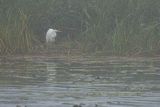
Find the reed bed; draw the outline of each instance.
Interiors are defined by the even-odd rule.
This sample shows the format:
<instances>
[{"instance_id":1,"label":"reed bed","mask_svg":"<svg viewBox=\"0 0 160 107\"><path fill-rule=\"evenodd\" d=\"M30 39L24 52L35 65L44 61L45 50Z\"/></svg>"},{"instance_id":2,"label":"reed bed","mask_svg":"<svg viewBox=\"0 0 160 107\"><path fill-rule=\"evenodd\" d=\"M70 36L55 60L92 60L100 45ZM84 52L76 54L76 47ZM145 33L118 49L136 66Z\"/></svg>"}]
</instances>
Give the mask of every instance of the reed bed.
<instances>
[{"instance_id":1,"label":"reed bed","mask_svg":"<svg viewBox=\"0 0 160 107\"><path fill-rule=\"evenodd\" d=\"M7 21L8 21L7 24L1 24L0 27L1 28L0 33L0 54L4 55L8 54L19 53L24 53L32 51L32 34L28 27L28 17L27 15L23 13L24 12L20 10L17 12L18 16L18 17L13 18L12 15L12 13L9 13Z\"/></svg>"},{"instance_id":2,"label":"reed bed","mask_svg":"<svg viewBox=\"0 0 160 107\"><path fill-rule=\"evenodd\" d=\"M16 0L12 1L13 7L9 1L11 0L0 0L2 6L0 8L0 15L4 16L4 20L0 18L1 21L0 26L0 54L28 53L32 53L34 51L38 51L38 49L45 48L45 39L44 35L48 27L53 26L63 31L60 37L59 36L61 42L58 41L57 42L57 46L64 45L70 48L75 48L75 47L84 52L91 53L102 52L106 54L109 53L117 55L126 55L149 54L158 54L160 51L160 6L160 1L156 0L49 0L45 1L39 0L36 1L32 0ZM64 39L66 43L62 42ZM67 36L69 38L64 38ZM6 10L4 9L9 8Z\"/></svg>"}]
</instances>

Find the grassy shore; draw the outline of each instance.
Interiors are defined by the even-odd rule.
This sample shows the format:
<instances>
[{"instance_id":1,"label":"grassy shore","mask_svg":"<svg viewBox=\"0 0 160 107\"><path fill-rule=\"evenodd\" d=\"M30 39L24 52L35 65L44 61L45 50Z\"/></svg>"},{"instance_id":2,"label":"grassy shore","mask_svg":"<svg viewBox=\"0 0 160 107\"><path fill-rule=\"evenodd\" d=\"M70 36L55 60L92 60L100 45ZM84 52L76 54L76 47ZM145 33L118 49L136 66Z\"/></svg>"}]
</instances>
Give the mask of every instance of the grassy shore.
<instances>
[{"instance_id":1,"label":"grassy shore","mask_svg":"<svg viewBox=\"0 0 160 107\"><path fill-rule=\"evenodd\" d=\"M0 19L0 55L27 54L42 53L46 53L45 38L45 33L49 27L60 29L63 32L58 36L56 46L52 46L55 47L49 50L55 54L55 50L60 50L64 53L70 54L71 50L75 50L79 53L111 55L126 56L135 55L156 55L160 53L160 13L160 6L160 1L156 0L94 0L80 0L52 0L44 1L40 0L36 1L32 0L16 0L12 1L6 0L0 0L0 15L2 16Z\"/></svg>"}]
</instances>

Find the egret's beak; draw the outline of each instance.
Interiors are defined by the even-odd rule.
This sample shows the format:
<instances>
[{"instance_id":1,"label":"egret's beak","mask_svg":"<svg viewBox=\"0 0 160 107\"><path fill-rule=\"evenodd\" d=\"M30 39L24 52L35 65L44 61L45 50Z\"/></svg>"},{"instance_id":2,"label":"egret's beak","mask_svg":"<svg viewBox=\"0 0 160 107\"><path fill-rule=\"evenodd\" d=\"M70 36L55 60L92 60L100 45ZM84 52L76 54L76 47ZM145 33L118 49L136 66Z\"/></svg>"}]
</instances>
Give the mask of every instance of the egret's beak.
<instances>
[{"instance_id":1,"label":"egret's beak","mask_svg":"<svg viewBox=\"0 0 160 107\"><path fill-rule=\"evenodd\" d=\"M63 31L57 30L57 32L61 32Z\"/></svg>"},{"instance_id":2,"label":"egret's beak","mask_svg":"<svg viewBox=\"0 0 160 107\"><path fill-rule=\"evenodd\" d=\"M54 30L57 32L62 32L59 30Z\"/></svg>"}]
</instances>

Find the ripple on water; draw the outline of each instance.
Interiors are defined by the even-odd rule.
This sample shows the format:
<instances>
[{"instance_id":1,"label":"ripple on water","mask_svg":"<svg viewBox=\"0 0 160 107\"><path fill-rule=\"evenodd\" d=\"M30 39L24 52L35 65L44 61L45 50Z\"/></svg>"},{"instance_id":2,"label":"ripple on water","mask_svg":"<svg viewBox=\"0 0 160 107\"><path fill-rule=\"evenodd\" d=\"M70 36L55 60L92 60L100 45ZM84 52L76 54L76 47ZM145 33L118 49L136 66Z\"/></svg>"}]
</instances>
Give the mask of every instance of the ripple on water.
<instances>
[{"instance_id":1,"label":"ripple on water","mask_svg":"<svg viewBox=\"0 0 160 107\"><path fill-rule=\"evenodd\" d=\"M137 59L117 58L84 58L79 61L78 62L76 58L71 61L66 61L62 59L37 59L35 60L24 60L11 61L4 63L0 63L0 106L5 107L14 107L18 104L22 105L26 105L29 107L71 107L76 104L83 104L82 107L94 107L96 104L99 107L155 107L159 107L160 103L160 60L151 58L145 59L141 58L136 60Z\"/></svg>"}]
</instances>

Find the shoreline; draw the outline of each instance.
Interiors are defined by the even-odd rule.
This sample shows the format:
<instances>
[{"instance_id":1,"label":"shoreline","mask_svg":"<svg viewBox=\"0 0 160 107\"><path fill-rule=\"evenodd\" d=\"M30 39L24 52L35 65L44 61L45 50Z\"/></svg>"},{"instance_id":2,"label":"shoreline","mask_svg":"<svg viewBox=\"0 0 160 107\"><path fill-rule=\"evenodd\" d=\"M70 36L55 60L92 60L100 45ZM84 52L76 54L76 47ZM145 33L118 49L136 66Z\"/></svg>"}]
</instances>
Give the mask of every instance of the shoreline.
<instances>
[{"instance_id":1,"label":"shoreline","mask_svg":"<svg viewBox=\"0 0 160 107\"><path fill-rule=\"evenodd\" d=\"M80 54L72 54L74 53L70 54L56 53L36 53L32 54L20 54L6 55L0 56L0 62L6 61L19 60L35 60L39 59L43 60L56 59L68 61L76 61L76 62L85 60L86 59L91 59L97 61L95 60L99 61L116 60L121 60L132 61L136 60L134 61L141 60L147 60L154 59L152 60L160 59L160 55L146 56L139 55L135 56L134 55L132 56L126 56L122 55L124 56L116 55L105 55L89 54L84 53Z\"/></svg>"}]
</instances>

